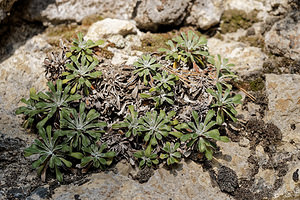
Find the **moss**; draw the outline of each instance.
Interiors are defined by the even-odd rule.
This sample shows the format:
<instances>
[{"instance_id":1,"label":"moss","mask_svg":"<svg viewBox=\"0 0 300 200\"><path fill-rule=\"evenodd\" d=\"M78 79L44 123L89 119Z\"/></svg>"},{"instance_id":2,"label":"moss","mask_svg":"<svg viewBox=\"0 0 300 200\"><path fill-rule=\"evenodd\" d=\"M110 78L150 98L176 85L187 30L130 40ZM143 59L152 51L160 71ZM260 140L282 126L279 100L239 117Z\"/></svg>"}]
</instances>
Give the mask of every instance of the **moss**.
<instances>
[{"instance_id":1,"label":"moss","mask_svg":"<svg viewBox=\"0 0 300 200\"><path fill-rule=\"evenodd\" d=\"M249 86L250 84L250 90L253 91L259 91L264 89L265 85L265 83L263 79L259 77L260 78L258 78L254 80L250 81Z\"/></svg>"},{"instance_id":2,"label":"moss","mask_svg":"<svg viewBox=\"0 0 300 200\"><path fill-rule=\"evenodd\" d=\"M251 46L257 47L263 49L265 44L264 45L264 40L262 36L261 35L257 36L258 35L255 35L251 36L241 36L238 40L238 41L243 42L250 45Z\"/></svg>"},{"instance_id":3,"label":"moss","mask_svg":"<svg viewBox=\"0 0 300 200\"><path fill-rule=\"evenodd\" d=\"M158 33L150 34L150 33L145 36L141 40L142 45L140 47L136 46L133 46L132 49L144 52L155 52L160 48L167 48L169 47L165 44L168 40L172 39L173 35L172 33Z\"/></svg>"},{"instance_id":4,"label":"moss","mask_svg":"<svg viewBox=\"0 0 300 200\"><path fill-rule=\"evenodd\" d=\"M246 13L245 11L234 9L230 10L228 10L223 13L221 20L221 25L220 25L222 33L235 32L240 28L245 29L249 28L252 24L259 21L256 16L257 16L257 11L253 11L249 13Z\"/></svg>"},{"instance_id":5,"label":"moss","mask_svg":"<svg viewBox=\"0 0 300 200\"><path fill-rule=\"evenodd\" d=\"M82 25L87 26L89 26L98 21L100 21L104 19L102 16L95 14L91 15L90 15L86 17L82 20Z\"/></svg>"},{"instance_id":6,"label":"moss","mask_svg":"<svg viewBox=\"0 0 300 200\"><path fill-rule=\"evenodd\" d=\"M246 90L247 91L260 91L264 90L265 86L265 82L262 77L257 77L259 78L253 79L252 78L247 80L237 82L237 85L242 88Z\"/></svg>"},{"instance_id":7,"label":"moss","mask_svg":"<svg viewBox=\"0 0 300 200\"><path fill-rule=\"evenodd\" d=\"M72 41L72 39L77 37L77 33L80 32L81 32L85 35L86 34L88 30L88 26L84 26L82 25L80 26L76 24L63 24L53 27L49 27L46 29L46 33L48 37L47 42L54 47L58 47L59 45L59 40L62 39L66 40L70 42Z\"/></svg>"},{"instance_id":8,"label":"moss","mask_svg":"<svg viewBox=\"0 0 300 200\"><path fill-rule=\"evenodd\" d=\"M161 48L165 48L169 49L169 46L165 44L168 40L170 40L175 37L178 36L183 32L187 33L190 29L191 30L199 36L202 36L202 34L193 27L189 26L185 26L187 27L183 27L178 30L175 30L164 33L147 33L141 40L142 45L140 47L136 46L133 46L132 49L144 52L157 52L157 49Z\"/></svg>"}]
</instances>

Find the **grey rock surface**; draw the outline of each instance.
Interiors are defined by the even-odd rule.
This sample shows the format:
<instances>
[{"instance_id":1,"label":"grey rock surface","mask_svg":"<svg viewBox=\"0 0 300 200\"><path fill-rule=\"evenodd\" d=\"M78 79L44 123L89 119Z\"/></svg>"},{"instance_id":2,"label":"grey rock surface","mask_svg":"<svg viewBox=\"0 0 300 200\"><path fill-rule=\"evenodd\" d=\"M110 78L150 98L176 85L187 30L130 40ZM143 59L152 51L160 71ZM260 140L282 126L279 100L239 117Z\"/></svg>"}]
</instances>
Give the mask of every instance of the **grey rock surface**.
<instances>
[{"instance_id":1,"label":"grey rock surface","mask_svg":"<svg viewBox=\"0 0 300 200\"><path fill-rule=\"evenodd\" d=\"M184 200L196 199L215 200L231 200L233 198L226 194L221 192L217 186L212 186L212 181L208 172L205 172L201 166L191 161L192 162L183 162L177 167L170 171L164 168L160 168L154 172L154 174L147 183L141 184L124 175L112 172L95 174L89 177L90 180L86 183L82 185L75 185L61 186L54 191L52 198L57 200L72 199L76 193L82 200L93 200L110 199L115 200L119 199L146 200L159 200L163 199ZM127 168L125 163L117 168Z\"/></svg>"},{"instance_id":2,"label":"grey rock surface","mask_svg":"<svg viewBox=\"0 0 300 200\"><path fill-rule=\"evenodd\" d=\"M193 4L190 12L189 15L186 19L186 23L189 24L194 25L198 28L205 30L219 23L221 18L221 16L224 10L224 1L220 0L196 0Z\"/></svg>"},{"instance_id":3,"label":"grey rock surface","mask_svg":"<svg viewBox=\"0 0 300 200\"><path fill-rule=\"evenodd\" d=\"M106 0L99 1L97 0L71 0L67 1L63 0L29 0L24 9L24 15L26 19L33 21L37 21L57 23L61 22L70 21L74 21L79 22L85 17L92 15L99 15L103 17L110 17L124 19L130 19L135 7L137 0L116 1Z\"/></svg>"},{"instance_id":4,"label":"grey rock surface","mask_svg":"<svg viewBox=\"0 0 300 200\"><path fill-rule=\"evenodd\" d=\"M188 13L187 10L188 9L190 0L146 0L140 2L137 6L137 10L136 15L133 19L137 22L137 26L141 29L152 30L157 30L159 26L176 26L181 24Z\"/></svg>"},{"instance_id":5,"label":"grey rock surface","mask_svg":"<svg viewBox=\"0 0 300 200\"><path fill-rule=\"evenodd\" d=\"M300 12L295 11L295 12L290 13L288 16L281 20L275 23L272 28L265 36L265 42L267 50L271 52L273 54L282 56L293 59L294 60L299 59L300 53Z\"/></svg>"},{"instance_id":6,"label":"grey rock surface","mask_svg":"<svg viewBox=\"0 0 300 200\"><path fill-rule=\"evenodd\" d=\"M42 66L42 63L46 55L45 51L47 51L51 46L46 42L44 38L38 35L30 39L23 45L18 48L14 53L14 54L2 62L0 64L0 132L1 132L12 137L26 138L28 135L24 134L25 130L21 129L22 122L21 117L16 117L15 112L17 107L24 104L19 102L21 98L29 98L29 89L34 86L38 92L46 88L46 80L44 74L44 70Z\"/></svg>"},{"instance_id":7,"label":"grey rock surface","mask_svg":"<svg viewBox=\"0 0 300 200\"><path fill-rule=\"evenodd\" d=\"M262 52L260 48L247 45L245 43L233 41L222 41L218 39L214 38L209 38L208 41L208 47L211 54L214 55L220 54L223 57L228 58L231 63L236 64L233 68L233 70L240 74L239 75L243 76L247 76L260 72L262 69L264 60L268 57Z\"/></svg>"}]
</instances>

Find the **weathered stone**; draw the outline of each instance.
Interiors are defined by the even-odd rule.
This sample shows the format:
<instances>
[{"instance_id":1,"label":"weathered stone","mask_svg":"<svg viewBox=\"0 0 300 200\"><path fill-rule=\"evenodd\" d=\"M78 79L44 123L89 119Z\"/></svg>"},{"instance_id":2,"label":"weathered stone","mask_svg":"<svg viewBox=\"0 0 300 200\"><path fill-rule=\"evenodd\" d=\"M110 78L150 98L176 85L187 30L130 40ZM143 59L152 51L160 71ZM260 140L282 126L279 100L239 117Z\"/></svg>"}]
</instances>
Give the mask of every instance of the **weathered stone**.
<instances>
[{"instance_id":1,"label":"weathered stone","mask_svg":"<svg viewBox=\"0 0 300 200\"><path fill-rule=\"evenodd\" d=\"M111 172L105 173L93 174L90 178L89 176L90 181L82 185L65 185L55 189L52 199L60 200L65 199L72 199L76 193L82 200L105 199L132 199L136 200L149 199L172 199L176 200L183 199L187 199L226 200L233 199L233 198L224 193L221 192L218 187L212 187L211 179L208 172L204 172L201 166L193 162L183 162L170 171L164 168L160 168L154 172L154 174L147 183L141 184L127 177L120 174L115 174Z\"/></svg>"},{"instance_id":2,"label":"weathered stone","mask_svg":"<svg viewBox=\"0 0 300 200\"><path fill-rule=\"evenodd\" d=\"M247 45L241 42L237 42L233 41L229 42L222 41L218 39L214 38L210 38L209 40L208 38L208 44L209 50L212 55L215 55L220 54L221 56L229 59L229 62L235 64L233 68L233 70L237 72L241 75L250 76L248 75L254 74L262 70L263 62L266 58L266 56L262 51L260 48L247 46Z\"/></svg>"},{"instance_id":3,"label":"weathered stone","mask_svg":"<svg viewBox=\"0 0 300 200\"><path fill-rule=\"evenodd\" d=\"M110 17L122 19L130 19L134 10L137 0L116 1L106 0L99 1L97 0L73 0L69 1L57 0L29 0L24 7L24 17L29 20L34 21L50 22L55 23L67 21L73 21L80 22L84 18L91 15L98 15L104 17Z\"/></svg>"},{"instance_id":4,"label":"weathered stone","mask_svg":"<svg viewBox=\"0 0 300 200\"><path fill-rule=\"evenodd\" d=\"M266 74L266 91L269 100L268 105L269 110L267 112L265 117L265 121L270 122L278 126L282 133L282 141L287 142L292 142L300 146L300 117L299 119L300 113L300 75L292 74L277 75L273 74Z\"/></svg>"},{"instance_id":5,"label":"weathered stone","mask_svg":"<svg viewBox=\"0 0 300 200\"><path fill-rule=\"evenodd\" d=\"M138 28L148 30L157 30L161 26L167 25L172 26L180 25L183 21L187 14L187 9L189 5L190 0L147 0L143 1L139 1L136 8L137 11L134 19L137 23Z\"/></svg>"},{"instance_id":6,"label":"weathered stone","mask_svg":"<svg viewBox=\"0 0 300 200\"><path fill-rule=\"evenodd\" d=\"M251 167L249 165L247 161L247 159L251 154L250 150L246 147L242 147L237 143L232 142L229 146L228 143L218 142L218 145L222 154L223 155L217 158L217 162L213 165L216 171L219 167L224 166L229 167L236 172L238 177L240 178L244 178L249 176L251 171Z\"/></svg>"},{"instance_id":7,"label":"weathered stone","mask_svg":"<svg viewBox=\"0 0 300 200\"><path fill-rule=\"evenodd\" d=\"M287 173L283 175L283 184L274 194L274 199L278 200L291 199L300 199L300 183L293 181L293 173L300 167L300 162L298 157L299 153L300 137L299 133L300 129L300 92L300 76L295 74L287 74L283 75L267 74L266 77L266 90L269 100L268 105L269 109L267 112L264 120L276 124L282 132L282 144L277 149L277 153L273 158L276 163L283 162L287 164ZM289 163L285 161L290 160Z\"/></svg>"},{"instance_id":8,"label":"weathered stone","mask_svg":"<svg viewBox=\"0 0 300 200\"><path fill-rule=\"evenodd\" d=\"M103 20L102 20L92 24L88 31L87 35L86 33L85 39L90 39L94 41L101 39L109 38L110 36L119 35L124 37L130 34L137 34L138 31L134 23L130 22L131 21L115 19L108 18Z\"/></svg>"},{"instance_id":9,"label":"weathered stone","mask_svg":"<svg viewBox=\"0 0 300 200\"><path fill-rule=\"evenodd\" d=\"M39 36L35 36L27 41L24 45L17 49L12 56L0 63L0 91L1 95L0 100L0 132L11 136L12 137L18 137L22 138L27 137L23 130L20 127L22 122L21 117L15 117L15 111L17 107L24 104L19 102L22 97L27 98L29 97L29 90L31 87L35 87L37 91L44 90L46 87L46 80L44 74L44 70L42 66L42 62L46 55L45 53L50 47L43 37Z\"/></svg>"},{"instance_id":10,"label":"weathered stone","mask_svg":"<svg viewBox=\"0 0 300 200\"><path fill-rule=\"evenodd\" d=\"M271 52L273 54L282 56L296 60L297 59L299 59L300 55L300 14L298 11L294 11L296 12L291 13L285 18L275 23L271 29L265 36L265 42L267 50Z\"/></svg>"},{"instance_id":11,"label":"weathered stone","mask_svg":"<svg viewBox=\"0 0 300 200\"><path fill-rule=\"evenodd\" d=\"M206 30L211 27L219 23L222 14L224 9L222 0L204 0L206 1L200 0L196 0L193 4L192 9L191 7L190 15L187 17L186 22L188 24L194 25L201 29Z\"/></svg>"},{"instance_id":12,"label":"weathered stone","mask_svg":"<svg viewBox=\"0 0 300 200\"><path fill-rule=\"evenodd\" d=\"M287 173L284 177L283 180L283 184L274 194L274 200L283 200L296 199L300 199L300 181L294 181L293 179L294 173L298 170L300 165L300 161L298 160L289 163L289 168Z\"/></svg>"}]
</instances>

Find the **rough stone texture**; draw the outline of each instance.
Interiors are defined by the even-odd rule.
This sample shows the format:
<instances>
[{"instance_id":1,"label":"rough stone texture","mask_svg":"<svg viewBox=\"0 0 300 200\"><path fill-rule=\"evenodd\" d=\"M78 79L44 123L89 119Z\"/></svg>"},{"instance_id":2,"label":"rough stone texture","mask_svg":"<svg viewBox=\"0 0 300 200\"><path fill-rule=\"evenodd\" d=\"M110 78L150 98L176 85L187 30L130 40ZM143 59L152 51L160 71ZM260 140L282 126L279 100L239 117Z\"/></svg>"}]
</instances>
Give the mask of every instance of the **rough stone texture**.
<instances>
[{"instance_id":1,"label":"rough stone texture","mask_svg":"<svg viewBox=\"0 0 300 200\"><path fill-rule=\"evenodd\" d=\"M221 41L221 40L215 38L211 38L209 39L208 40L208 47L211 54L214 55L220 54L221 56L229 59L229 62L235 64L233 68L233 70L237 72L241 75L243 76L243 75L247 76L251 74L256 73L262 70L263 63L266 58L266 55L262 52L260 48L247 46L246 44L239 42L232 41L230 42Z\"/></svg>"},{"instance_id":2,"label":"rough stone texture","mask_svg":"<svg viewBox=\"0 0 300 200\"><path fill-rule=\"evenodd\" d=\"M187 12L190 0L147 0L141 1L137 5L137 10L136 15L134 19L137 23L137 25L140 29L153 30L157 30L159 26L167 25L170 26L175 26L181 24L188 13Z\"/></svg>"},{"instance_id":3,"label":"rough stone texture","mask_svg":"<svg viewBox=\"0 0 300 200\"><path fill-rule=\"evenodd\" d=\"M90 181L80 186L74 185L61 186L55 190L52 199L60 200L69 199L73 199L76 193L82 200L117 199L148 200L150 199L155 200L167 199L180 200L198 199L215 200L229 200L233 198L224 193L221 192L218 187L213 187L210 177L208 172L204 172L201 166L193 162L183 162L179 166L171 171L161 168L155 171L154 174L147 183L141 184L121 174L115 174L111 172L105 173L93 174L90 178L89 176Z\"/></svg>"},{"instance_id":4,"label":"rough stone texture","mask_svg":"<svg viewBox=\"0 0 300 200\"><path fill-rule=\"evenodd\" d=\"M225 3L225 10L227 10L236 9L246 11L244 12L249 13L253 11L257 12L258 16L259 19L265 21L270 15L272 16L276 16L284 14L288 11L289 5L289 0L262 0L264 1L258 0L226 0Z\"/></svg>"},{"instance_id":5,"label":"rough stone texture","mask_svg":"<svg viewBox=\"0 0 300 200\"><path fill-rule=\"evenodd\" d=\"M282 56L296 60L297 59L299 59L300 53L300 12L298 11L299 12L294 12L290 14L285 18L275 23L272 28L265 36L265 42L267 49L267 50L276 55L278 55Z\"/></svg>"},{"instance_id":6,"label":"rough stone texture","mask_svg":"<svg viewBox=\"0 0 300 200\"><path fill-rule=\"evenodd\" d=\"M79 22L85 17L92 15L99 15L105 17L110 17L124 19L130 19L135 7L137 0L116 1L106 0L100 0L102 1L94 0L71 0L67 1L63 0L29 0L26 4L24 8L24 15L28 20L35 21L51 22L54 23L68 21L75 21Z\"/></svg>"},{"instance_id":7,"label":"rough stone texture","mask_svg":"<svg viewBox=\"0 0 300 200\"><path fill-rule=\"evenodd\" d=\"M274 123L279 127L282 132L282 145L278 149L279 152L287 152L285 153L281 153L273 160L280 160L283 156L288 157L292 160L288 163L288 170L287 174L283 178L283 186L281 187L275 192L274 197L279 200L280 199L300 199L300 183L293 181L293 173L299 168L300 164L299 156L300 136L300 92L300 75L292 74L278 75L270 74L266 74L266 90L269 100L268 104L269 108L265 117L265 121Z\"/></svg>"},{"instance_id":8,"label":"rough stone texture","mask_svg":"<svg viewBox=\"0 0 300 200\"><path fill-rule=\"evenodd\" d=\"M277 75L273 74L266 74L266 93L267 91L269 101L268 104L269 109L266 116L265 121L271 122L275 124L279 127L283 134L282 139L285 142L291 142L292 139L297 145L300 145L300 98L300 75L292 74Z\"/></svg>"},{"instance_id":9,"label":"rough stone texture","mask_svg":"<svg viewBox=\"0 0 300 200\"><path fill-rule=\"evenodd\" d=\"M220 152L222 152L222 156L218 157L217 161L214 165L215 170L222 166L230 167L232 169L236 172L238 177L240 178L244 178L248 176L249 176L251 170L249 165L247 161L247 158L251 155L251 151L247 148L246 147L242 147L237 143L231 143L229 146L228 143L219 142L217 143L220 148Z\"/></svg>"},{"instance_id":10,"label":"rough stone texture","mask_svg":"<svg viewBox=\"0 0 300 200\"><path fill-rule=\"evenodd\" d=\"M194 25L201 29L206 30L211 27L219 23L222 14L224 9L222 0L196 0L193 4L189 15L186 20L186 23L189 24Z\"/></svg>"},{"instance_id":11,"label":"rough stone texture","mask_svg":"<svg viewBox=\"0 0 300 200\"><path fill-rule=\"evenodd\" d=\"M87 35L86 33L85 39L92 39L90 40L96 41L100 39L104 39L110 37L110 36L119 35L124 37L130 34L136 34L138 31L134 23L126 20L122 20L116 19L107 18L107 19L102 20L92 24L88 31Z\"/></svg>"},{"instance_id":12,"label":"rough stone texture","mask_svg":"<svg viewBox=\"0 0 300 200\"><path fill-rule=\"evenodd\" d=\"M10 137L18 137L22 138L26 137L23 130L20 127L22 122L21 117L15 117L15 109L19 106L24 104L19 102L22 97L29 98L29 89L34 86L38 92L46 88L46 81L44 77L44 70L42 67L42 63L45 56L45 51L51 46L40 36L35 36L27 41L24 45L17 49L12 56L0 63L0 130L3 134L10 135Z\"/></svg>"},{"instance_id":13,"label":"rough stone texture","mask_svg":"<svg viewBox=\"0 0 300 200\"><path fill-rule=\"evenodd\" d=\"M11 9L13 5L17 0L0 0L0 24L1 22L1 21L5 19L9 13L9 12Z\"/></svg>"}]
</instances>

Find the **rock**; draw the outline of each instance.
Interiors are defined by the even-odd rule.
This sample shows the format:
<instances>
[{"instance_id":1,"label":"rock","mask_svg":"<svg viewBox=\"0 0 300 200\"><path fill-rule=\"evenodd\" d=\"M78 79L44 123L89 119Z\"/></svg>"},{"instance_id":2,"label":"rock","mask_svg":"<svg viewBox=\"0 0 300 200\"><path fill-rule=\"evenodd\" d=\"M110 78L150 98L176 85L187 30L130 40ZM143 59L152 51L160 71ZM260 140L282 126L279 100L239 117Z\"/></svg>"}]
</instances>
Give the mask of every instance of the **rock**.
<instances>
[{"instance_id":1,"label":"rock","mask_svg":"<svg viewBox=\"0 0 300 200\"><path fill-rule=\"evenodd\" d=\"M188 13L187 11L189 4L190 0L147 0L143 1L138 1L136 9L136 15L134 19L137 23L138 28L146 30L150 30L155 31L161 26L177 26L181 24L185 18Z\"/></svg>"},{"instance_id":2,"label":"rock","mask_svg":"<svg viewBox=\"0 0 300 200\"><path fill-rule=\"evenodd\" d=\"M299 92L300 80L300 75L292 74L274 75L276 74L266 74L266 91L269 100L268 105L269 110L267 112L264 120L276 124L282 133L282 140L281 145L277 148L277 153L274 158L277 164L283 163L286 164L285 171L282 175L283 179L283 183L279 189L274 192L274 199L278 200L293 199L300 199L300 183L293 181L294 172L299 168L300 162L298 157L299 153L300 137L299 133L300 129L300 96Z\"/></svg>"},{"instance_id":3,"label":"rock","mask_svg":"<svg viewBox=\"0 0 300 200\"><path fill-rule=\"evenodd\" d=\"M137 0L116 1L106 0L99 1L97 0L73 0L69 1L57 0L28 0L24 6L24 16L27 20L34 21L38 21L55 23L59 23L69 21L73 21L80 22L86 17L93 15L98 15L104 17L110 17L122 19L130 19L134 10Z\"/></svg>"},{"instance_id":4,"label":"rock","mask_svg":"<svg viewBox=\"0 0 300 200\"><path fill-rule=\"evenodd\" d=\"M229 59L229 62L235 64L233 68L233 70L237 72L239 75L244 76L249 76L249 75L257 73L261 71L263 66L263 62L266 58L266 56L262 51L260 48L248 46L245 44L241 42L229 41L222 41L218 39L214 38L210 38L209 37L207 46L208 44L209 51L212 55L216 55L219 54L223 57Z\"/></svg>"},{"instance_id":5,"label":"rock","mask_svg":"<svg viewBox=\"0 0 300 200\"><path fill-rule=\"evenodd\" d=\"M254 10L263 10L265 7L263 2L259 0L226 0L225 3L225 9L228 10L234 10L232 9L242 10L248 13L252 12Z\"/></svg>"},{"instance_id":6,"label":"rock","mask_svg":"<svg viewBox=\"0 0 300 200\"><path fill-rule=\"evenodd\" d=\"M85 37L85 39L90 39L94 41L96 41L100 39L105 39L110 37L111 36L119 35L124 37L130 34L137 34L138 31L135 25L132 21L123 20L107 18L107 19L102 20L92 24L88 31L88 32Z\"/></svg>"},{"instance_id":7,"label":"rock","mask_svg":"<svg viewBox=\"0 0 300 200\"><path fill-rule=\"evenodd\" d=\"M189 24L194 25L201 29L206 30L215 25L219 23L221 16L223 12L223 1L219 0L196 0L193 4L189 15L186 20L186 23Z\"/></svg>"},{"instance_id":8,"label":"rock","mask_svg":"<svg viewBox=\"0 0 300 200\"><path fill-rule=\"evenodd\" d=\"M295 175L295 172L299 169L300 163L299 159L296 161L290 162L289 168L287 173L284 177L283 180L283 184L274 194L274 200L283 200L296 199L300 199L300 182L298 181L294 181L293 179Z\"/></svg>"},{"instance_id":9,"label":"rock","mask_svg":"<svg viewBox=\"0 0 300 200\"><path fill-rule=\"evenodd\" d=\"M264 120L276 124L282 133L282 141L287 142L292 142L297 145L300 145L300 134L299 136L300 128L300 92L300 75L292 74L274 75L276 74L266 74L266 91L269 100L268 105L269 110L267 112Z\"/></svg>"},{"instance_id":10,"label":"rock","mask_svg":"<svg viewBox=\"0 0 300 200\"><path fill-rule=\"evenodd\" d=\"M84 200L89 199L89 200L98 199L131 199L135 200L150 199L187 199L226 200L233 199L233 198L224 193L221 192L218 187L212 187L212 182L208 172L204 172L201 166L191 161L192 162L182 162L175 168L170 171L164 168L160 168L154 172L154 174L147 183L141 184L127 177L120 174L115 174L111 172L105 173L94 174L89 177L90 181L81 185L64 185L54 190L52 197L52 199L60 200L65 199L73 199L76 193L80 199Z\"/></svg>"},{"instance_id":11,"label":"rock","mask_svg":"<svg viewBox=\"0 0 300 200\"><path fill-rule=\"evenodd\" d=\"M0 133L0 188L1 186L0 195L0 199L25 199L25 197L29 195L31 190L36 187L37 183L36 176L36 172L32 170L31 162L24 158L23 149L26 145L25 141L18 138L13 138L4 134Z\"/></svg>"},{"instance_id":12,"label":"rock","mask_svg":"<svg viewBox=\"0 0 300 200\"><path fill-rule=\"evenodd\" d=\"M13 5L17 0L0 0L0 24L2 21L3 20L11 13L9 13Z\"/></svg>"},{"instance_id":13,"label":"rock","mask_svg":"<svg viewBox=\"0 0 300 200\"><path fill-rule=\"evenodd\" d=\"M24 104L20 102L21 98L29 98L29 89L34 86L38 92L46 88L46 80L44 74L44 70L42 66L42 63L46 55L45 52L49 50L50 46L45 40L42 36L38 35L28 40L24 45L15 50L12 56L0 63L0 91L1 95L0 100L0 132L1 132L12 137L19 137L23 139L28 137L21 128L20 129L22 121L20 116L16 117L15 112L16 108Z\"/></svg>"},{"instance_id":14,"label":"rock","mask_svg":"<svg viewBox=\"0 0 300 200\"><path fill-rule=\"evenodd\" d=\"M36 188L31 194L30 196L25 199L27 200L44 200L48 199L48 198L50 194L49 186L39 186L41 187Z\"/></svg>"},{"instance_id":15,"label":"rock","mask_svg":"<svg viewBox=\"0 0 300 200\"><path fill-rule=\"evenodd\" d=\"M220 148L221 153L222 151L222 156L218 157L217 158L217 162L213 164L213 165L216 170L223 166L229 167L236 172L238 177L240 178L244 178L249 176L251 171L251 168L248 163L247 158L251 155L251 151L247 148L245 147L241 147L238 143L232 142L231 142L229 146L228 143L218 142L217 144Z\"/></svg>"},{"instance_id":16,"label":"rock","mask_svg":"<svg viewBox=\"0 0 300 200\"><path fill-rule=\"evenodd\" d=\"M300 54L300 11L296 11L291 13L288 16L281 20L275 23L269 32L266 33L265 38L265 42L267 50L271 52L273 54L282 56L293 59L294 60L299 60Z\"/></svg>"}]
</instances>

